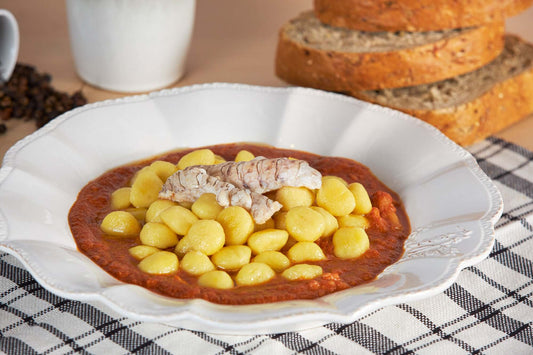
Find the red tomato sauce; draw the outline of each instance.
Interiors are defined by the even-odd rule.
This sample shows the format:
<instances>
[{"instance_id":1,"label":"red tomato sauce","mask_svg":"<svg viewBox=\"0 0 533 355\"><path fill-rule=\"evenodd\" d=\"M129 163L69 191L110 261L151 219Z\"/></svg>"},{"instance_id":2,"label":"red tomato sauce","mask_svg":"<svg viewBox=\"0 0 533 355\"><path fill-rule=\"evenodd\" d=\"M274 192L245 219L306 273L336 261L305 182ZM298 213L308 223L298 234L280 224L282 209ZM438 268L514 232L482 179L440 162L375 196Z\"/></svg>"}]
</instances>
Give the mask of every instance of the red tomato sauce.
<instances>
[{"instance_id":1,"label":"red tomato sauce","mask_svg":"<svg viewBox=\"0 0 533 355\"><path fill-rule=\"evenodd\" d=\"M80 192L68 215L70 228L79 250L114 277L124 282L139 285L160 294L181 299L200 298L216 303L225 304L251 304L273 302L296 299L312 299L374 280L386 267L392 264L402 256L404 243L410 232L410 224L399 196L377 179L367 167L350 159L335 157L326 157L304 152L259 145L235 143L205 147L228 160L232 160L240 150L245 149L257 156L264 156L268 158L283 157L291 157L308 161L310 165L325 175L335 175L345 179L348 183L359 182L365 186L372 200L373 210L365 216L370 220L370 227L366 230L370 241L370 249L357 259L339 259L333 255L332 237L317 240L328 259L317 262L307 262L322 266L323 275L311 280L288 281L279 275L265 284L253 286L237 286L228 290L223 290L199 286L196 278L181 270L172 275L151 275L143 272L137 267L138 261L129 254L128 248L140 244L139 237L126 238L105 236L100 228L100 224L105 216L112 211L110 200L111 193L120 187L127 186L134 173L155 160L165 160L176 164L182 156L195 149L181 150L141 162L115 168L88 183Z\"/></svg>"}]
</instances>

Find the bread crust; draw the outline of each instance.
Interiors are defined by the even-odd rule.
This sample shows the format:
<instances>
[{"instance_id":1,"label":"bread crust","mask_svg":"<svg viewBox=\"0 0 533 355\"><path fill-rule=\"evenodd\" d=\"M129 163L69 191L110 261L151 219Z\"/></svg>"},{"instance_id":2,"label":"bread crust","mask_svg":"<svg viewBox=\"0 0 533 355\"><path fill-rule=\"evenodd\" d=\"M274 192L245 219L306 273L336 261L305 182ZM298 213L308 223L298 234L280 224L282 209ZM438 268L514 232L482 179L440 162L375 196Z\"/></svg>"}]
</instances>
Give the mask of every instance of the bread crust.
<instances>
[{"instance_id":1,"label":"bread crust","mask_svg":"<svg viewBox=\"0 0 533 355\"><path fill-rule=\"evenodd\" d=\"M364 31L426 31L477 26L496 21L502 21L509 17L517 14L526 9L533 4L533 0L370 0L314 0L314 12L321 22L334 26Z\"/></svg>"},{"instance_id":2,"label":"bread crust","mask_svg":"<svg viewBox=\"0 0 533 355\"><path fill-rule=\"evenodd\" d=\"M527 70L502 82L496 84L482 95L471 101L454 107L432 110L406 109L399 107L391 107L423 120L434 126L451 139L462 146L468 146L489 136L503 129L533 113L533 66ZM363 100L372 102L374 100L362 92L353 92L349 94Z\"/></svg>"},{"instance_id":3,"label":"bread crust","mask_svg":"<svg viewBox=\"0 0 533 355\"><path fill-rule=\"evenodd\" d=\"M497 22L484 26L474 27L455 36L432 43L394 51L356 53L317 49L291 39L286 32L287 23L280 31L275 64L277 76L291 84L333 91L358 91L418 85L442 80L474 70L488 63L501 53L504 43L504 26L502 22Z\"/></svg>"}]
</instances>

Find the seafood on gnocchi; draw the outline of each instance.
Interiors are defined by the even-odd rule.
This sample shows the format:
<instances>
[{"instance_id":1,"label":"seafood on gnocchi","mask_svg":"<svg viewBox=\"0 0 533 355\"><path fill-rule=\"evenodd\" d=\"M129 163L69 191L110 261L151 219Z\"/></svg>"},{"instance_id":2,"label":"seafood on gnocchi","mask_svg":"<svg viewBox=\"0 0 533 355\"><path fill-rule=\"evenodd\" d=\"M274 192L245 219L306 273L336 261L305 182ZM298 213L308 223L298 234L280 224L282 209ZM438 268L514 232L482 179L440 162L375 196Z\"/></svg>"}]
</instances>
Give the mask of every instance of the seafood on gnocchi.
<instances>
[{"instance_id":1,"label":"seafood on gnocchi","mask_svg":"<svg viewBox=\"0 0 533 355\"><path fill-rule=\"evenodd\" d=\"M325 157L305 152L251 144L225 144L168 153L151 159L115 168L92 181L82 189L69 214L69 225L79 249L110 274L125 282L139 285L164 295L179 298L200 298L220 304L249 304L314 298L371 281L388 266L400 258L403 252L403 244L410 232L409 220L399 197L373 175L368 168L353 160L337 157Z\"/></svg>"},{"instance_id":2,"label":"seafood on gnocchi","mask_svg":"<svg viewBox=\"0 0 533 355\"><path fill-rule=\"evenodd\" d=\"M217 202L222 206L240 206L250 210L255 221L259 224L266 222L273 214L282 208L282 204L261 194L287 186L296 187L305 187L309 189L316 189L321 187L321 173L309 166L306 161L286 158L268 159L264 157L257 157L250 160L240 161L228 161L223 163L211 165L189 165L183 169L179 170L167 179L159 194L160 198L181 202L193 202L206 193L213 193L216 197Z\"/></svg>"}]
</instances>

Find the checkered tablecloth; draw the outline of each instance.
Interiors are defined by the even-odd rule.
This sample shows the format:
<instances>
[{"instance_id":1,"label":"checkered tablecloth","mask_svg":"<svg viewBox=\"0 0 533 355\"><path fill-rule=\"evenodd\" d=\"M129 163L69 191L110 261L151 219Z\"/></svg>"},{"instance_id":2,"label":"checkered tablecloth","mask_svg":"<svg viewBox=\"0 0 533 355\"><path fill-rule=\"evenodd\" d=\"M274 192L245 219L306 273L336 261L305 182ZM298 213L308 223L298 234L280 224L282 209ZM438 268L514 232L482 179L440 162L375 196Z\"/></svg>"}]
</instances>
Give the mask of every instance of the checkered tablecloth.
<instances>
[{"instance_id":1,"label":"checkered tablecloth","mask_svg":"<svg viewBox=\"0 0 533 355\"><path fill-rule=\"evenodd\" d=\"M503 215L496 227L496 240L494 248L487 259L476 265L463 270L454 284L442 293L424 300L385 307L365 316L351 324L328 324L322 327L299 332L248 336L224 336L187 330L166 325L140 322L119 315L107 307L97 303L88 303L61 298L43 289L16 258L0 251L0 352L11 354L61 354L70 353L113 354L139 353L154 354L174 353L183 354L355 354L366 353L389 354L533 354L533 152L497 138L490 138L469 148L477 159L482 169L493 179L503 195L505 207Z\"/></svg>"}]
</instances>

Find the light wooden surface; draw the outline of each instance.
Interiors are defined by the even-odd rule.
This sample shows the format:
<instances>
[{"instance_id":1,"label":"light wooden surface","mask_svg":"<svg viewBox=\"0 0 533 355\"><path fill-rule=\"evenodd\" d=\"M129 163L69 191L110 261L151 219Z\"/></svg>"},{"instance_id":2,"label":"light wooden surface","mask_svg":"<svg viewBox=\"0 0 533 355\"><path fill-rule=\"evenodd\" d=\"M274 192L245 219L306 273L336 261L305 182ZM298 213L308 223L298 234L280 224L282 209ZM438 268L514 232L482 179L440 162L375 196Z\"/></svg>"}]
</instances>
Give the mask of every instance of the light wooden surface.
<instances>
[{"instance_id":1,"label":"light wooden surface","mask_svg":"<svg viewBox=\"0 0 533 355\"><path fill-rule=\"evenodd\" d=\"M199 83L216 82L226 82L273 86L287 86L274 75L274 59L278 30L282 24L302 11L312 8L312 0L213 0L198 0L194 34L188 61L187 73L182 80L172 86L182 86ZM77 77L71 55L65 9L65 2L61 0L0 0L0 8L5 8L13 12L19 23L21 38L19 62L35 65L39 71L51 73L53 79L52 84L56 89L70 93L81 88L90 102L121 97L125 95L98 89L85 84ZM533 115L497 134L500 137L533 150ZM0 160L9 147L17 141L35 130L34 123L15 120L7 120L8 132L0 137ZM525 39L533 43L533 7L521 14L512 18L507 21L507 31L521 35Z\"/></svg>"}]
</instances>

